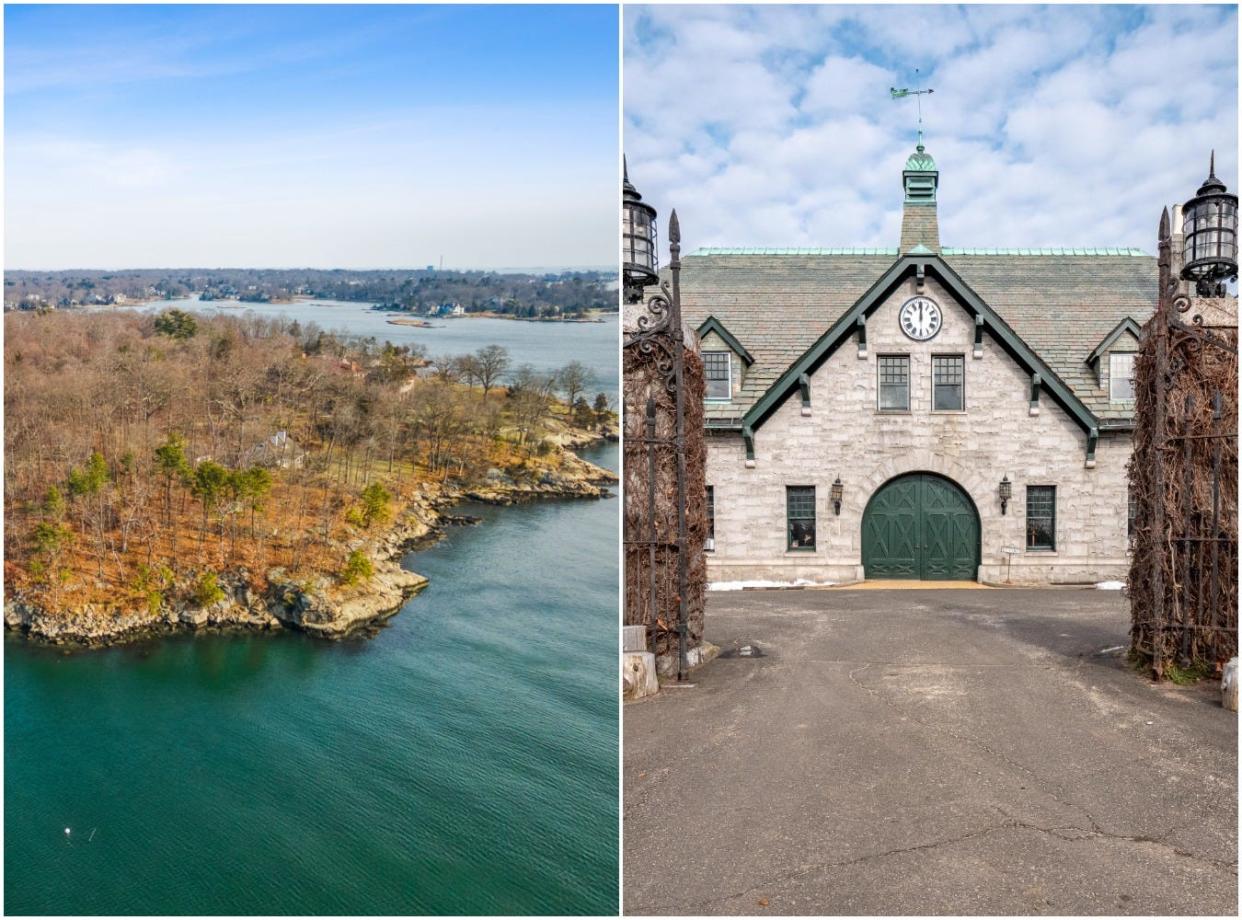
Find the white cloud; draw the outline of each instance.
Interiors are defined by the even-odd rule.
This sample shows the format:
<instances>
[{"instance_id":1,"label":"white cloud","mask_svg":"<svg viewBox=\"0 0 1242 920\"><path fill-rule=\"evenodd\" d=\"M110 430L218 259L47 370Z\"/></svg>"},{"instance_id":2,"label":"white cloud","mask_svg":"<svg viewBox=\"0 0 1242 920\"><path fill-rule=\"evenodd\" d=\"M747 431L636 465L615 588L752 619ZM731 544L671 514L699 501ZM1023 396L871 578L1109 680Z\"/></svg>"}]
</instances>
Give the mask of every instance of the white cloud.
<instances>
[{"instance_id":1,"label":"white cloud","mask_svg":"<svg viewBox=\"0 0 1242 920\"><path fill-rule=\"evenodd\" d=\"M625 138L632 181L662 213L677 207L686 245L895 246L901 204L900 169L914 141L914 100L889 101L887 87L913 85L915 66L936 93L923 101L927 142L941 170L940 218L943 243L958 246L1135 246L1151 252L1161 206L1190 197L1205 174L1208 149L1216 148L1217 174L1233 188L1237 182L1237 21L1233 7L999 6L944 7L915 7L636 7L626 7Z\"/></svg>"}]
</instances>

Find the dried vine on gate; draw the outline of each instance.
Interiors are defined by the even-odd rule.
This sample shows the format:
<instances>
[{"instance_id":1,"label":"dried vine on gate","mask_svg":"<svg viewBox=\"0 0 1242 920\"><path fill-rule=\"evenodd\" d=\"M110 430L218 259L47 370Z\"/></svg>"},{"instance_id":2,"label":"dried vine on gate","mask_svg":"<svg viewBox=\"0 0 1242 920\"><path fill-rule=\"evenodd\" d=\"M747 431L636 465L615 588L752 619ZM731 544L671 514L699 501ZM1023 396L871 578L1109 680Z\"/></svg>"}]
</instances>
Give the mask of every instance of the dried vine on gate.
<instances>
[{"instance_id":1,"label":"dried vine on gate","mask_svg":"<svg viewBox=\"0 0 1242 920\"><path fill-rule=\"evenodd\" d=\"M688 583L688 643L692 648L702 641L707 563L702 550L707 533L706 501L703 487L706 456L704 437L704 371L701 357L671 336L640 336L624 349L624 393L625 596L625 624L647 626L653 638L652 650L659 656L677 654L678 576L678 509L676 429L676 397L669 348L684 348L683 396L687 493L686 500ZM653 444L647 436L647 401L653 400L656 420Z\"/></svg>"},{"instance_id":2,"label":"dried vine on gate","mask_svg":"<svg viewBox=\"0 0 1242 920\"><path fill-rule=\"evenodd\" d=\"M1157 676L1163 676L1170 665L1214 671L1237 652L1238 589L1237 330L1223 327L1204 328L1198 316L1185 323L1187 299L1170 297L1147 325L1135 367L1136 413L1134 449L1129 469L1131 495L1136 504L1129 591L1132 612L1131 653L1149 664ZM1161 325L1167 330L1161 345Z\"/></svg>"}]
</instances>

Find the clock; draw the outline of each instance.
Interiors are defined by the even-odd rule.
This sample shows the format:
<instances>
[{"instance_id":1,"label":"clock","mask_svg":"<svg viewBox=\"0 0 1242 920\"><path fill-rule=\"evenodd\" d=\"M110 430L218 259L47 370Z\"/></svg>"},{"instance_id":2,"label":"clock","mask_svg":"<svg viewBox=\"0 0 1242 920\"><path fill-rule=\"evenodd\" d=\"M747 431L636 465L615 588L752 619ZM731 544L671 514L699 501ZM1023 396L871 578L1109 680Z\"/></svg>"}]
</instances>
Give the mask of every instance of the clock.
<instances>
[{"instance_id":1,"label":"clock","mask_svg":"<svg viewBox=\"0 0 1242 920\"><path fill-rule=\"evenodd\" d=\"M928 341L938 333L942 324L941 308L932 300L925 296L916 296L904 302L899 312L899 322L903 332L911 339L918 341Z\"/></svg>"}]
</instances>

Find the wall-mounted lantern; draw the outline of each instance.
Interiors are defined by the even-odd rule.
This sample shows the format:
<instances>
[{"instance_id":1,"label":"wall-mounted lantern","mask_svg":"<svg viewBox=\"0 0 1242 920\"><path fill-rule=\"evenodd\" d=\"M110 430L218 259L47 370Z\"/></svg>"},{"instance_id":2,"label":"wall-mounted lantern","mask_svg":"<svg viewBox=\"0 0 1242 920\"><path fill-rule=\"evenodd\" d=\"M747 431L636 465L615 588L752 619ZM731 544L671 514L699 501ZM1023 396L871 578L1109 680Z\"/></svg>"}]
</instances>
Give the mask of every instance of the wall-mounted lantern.
<instances>
[{"instance_id":1,"label":"wall-mounted lantern","mask_svg":"<svg viewBox=\"0 0 1242 920\"><path fill-rule=\"evenodd\" d=\"M1001 504L1002 515L1006 514L1008 503L1012 497L1012 484L1006 473L999 485L999 496Z\"/></svg>"},{"instance_id":2,"label":"wall-mounted lantern","mask_svg":"<svg viewBox=\"0 0 1242 920\"><path fill-rule=\"evenodd\" d=\"M843 494L843 483L838 475L831 486L831 498L833 505L835 515L839 517L841 510L841 506Z\"/></svg>"}]
</instances>

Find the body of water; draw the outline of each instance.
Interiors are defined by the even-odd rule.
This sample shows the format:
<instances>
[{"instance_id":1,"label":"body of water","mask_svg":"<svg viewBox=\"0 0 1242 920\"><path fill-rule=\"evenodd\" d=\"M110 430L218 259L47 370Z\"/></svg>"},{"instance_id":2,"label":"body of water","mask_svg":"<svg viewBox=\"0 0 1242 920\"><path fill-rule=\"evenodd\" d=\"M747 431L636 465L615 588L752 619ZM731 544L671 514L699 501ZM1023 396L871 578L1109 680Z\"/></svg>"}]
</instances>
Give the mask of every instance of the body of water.
<instances>
[{"instance_id":1,"label":"body of water","mask_svg":"<svg viewBox=\"0 0 1242 920\"><path fill-rule=\"evenodd\" d=\"M550 501L506 508L464 506L485 519L481 526L452 528L446 541L407 558L407 567L431 577L431 584L374 638L330 643L295 634L202 636L68 654L9 636L5 648L5 912L11 914L349 914L616 913L618 908L617 499L597 501ZM549 336L607 326L554 327L496 321ZM616 470L617 449L609 447L586 456Z\"/></svg>"},{"instance_id":2,"label":"body of water","mask_svg":"<svg viewBox=\"0 0 1242 920\"><path fill-rule=\"evenodd\" d=\"M224 314L243 314L248 311L263 316L276 316L314 323L329 331L344 331L348 334L401 344L422 344L432 356L469 353L492 343L508 349L513 366L528 363L541 371L555 370L576 359L586 365L597 376L591 392L618 393L618 314L605 314L601 323L566 323L534 322L489 318L431 319L432 329L390 324L388 318L407 316L373 310L370 304L327 300L309 300L278 304L246 304L233 301L201 301L189 299L147 303L139 309L156 312L172 308Z\"/></svg>"}]
</instances>

